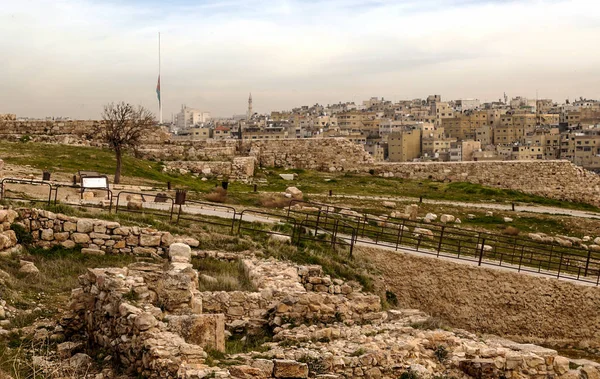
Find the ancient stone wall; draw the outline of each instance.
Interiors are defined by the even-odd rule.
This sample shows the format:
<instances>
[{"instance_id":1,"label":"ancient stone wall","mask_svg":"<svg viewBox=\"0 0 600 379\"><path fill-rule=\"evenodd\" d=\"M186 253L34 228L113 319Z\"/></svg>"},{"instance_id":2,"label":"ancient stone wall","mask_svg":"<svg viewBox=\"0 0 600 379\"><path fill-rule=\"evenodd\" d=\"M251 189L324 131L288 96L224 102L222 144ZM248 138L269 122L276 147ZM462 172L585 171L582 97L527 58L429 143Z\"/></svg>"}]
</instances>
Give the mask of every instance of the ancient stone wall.
<instances>
[{"instance_id":1,"label":"ancient stone wall","mask_svg":"<svg viewBox=\"0 0 600 379\"><path fill-rule=\"evenodd\" d=\"M191 173L205 176L227 176L231 179L240 180L246 180L254 176L256 160L252 157L235 157L230 161L169 161L164 164L167 171L174 171L183 174Z\"/></svg>"},{"instance_id":2,"label":"ancient stone wall","mask_svg":"<svg viewBox=\"0 0 600 379\"><path fill-rule=\"evenodd\" d=\"M479 267L432 258L371 248L367 249L361 248L359 254L368 254L369 258L382 273L387 289L395 293L401 307L415 307L446 320L456 327L488 333L526 337L530 339L566 340L584 343L588 341L595 346L600 346L600 318L597 313L600 302L600 288L566 281L495 269Z\"/></svg>"},{"instance_id":3,"label":"ancient stone wall","mask_svg":"<svg viewBox=\"0 0 600 379\"><path fill-rule=\"evenodd\" d=\"M83 247L82 252L86 254L103 254L108 253L131 254L149 256L162 255L167 247L176 240L170 233L158 231L150 228L130 227L122 227L119 223L100 220L71 217L43 210L31 209L18 209L19 217L17 221L23 225L31 234L35 245L42 247L48 247L61 244L64 248L73 248L77 245Z\"/></svg>"},{"instance_id":4,"label":"ancient stone wall","mask_svg":"<svg viewBox=\"0 0 600 379\"><path fill-rule=\"evenodd\" d=\"M95 145L100 144L96 135L96 130L103 121L97 120L78 120L60 121L30 120L26 121L8 120L4 120L0 119L0 139L16 142L24 138L36 142L58 143L65 144L91 144ZM147 143L165 143L168 139L170 135L158 127L143 135L143 140Z\"/></svg>"},{"instance_id":5,"label":"ancient stone wall","mask_svg":"<svg viewBox=\"0 0 600 379\"><path fill-rule=\"evenodd\" d=\"M192 377L188 371L206 367L203 363L207 355L203 349L208 348L224 351L224 315L202 315L202 303L197 291L198 275L190 263L191 251L188 245L176 243L169 247L170 264L165 268L164 264L148 263L136 263L124 268L90 269L80 279L81 287L72 292L71 303L61 322L68 336L85 333L89 336L91 345L110 351L129 374L152 378Z\"/></svg>"},{"instance_id":6,"label":"ancient stone wall","mask_svg":"<svg viewBox=\"0 0 600 379\"><path fill-rule=\"evenodd\" d=\"M549 197L555 199L589 203L600 206L600 176L564 160L555 161L515 161L459 162L395 163L380 163L369 167L365 166L360 170L365 172L372 168L378 176L423 180L429 179L438 181L467 182L493 187L521 191L526 193Z\"/></svg>"}]
</instances>

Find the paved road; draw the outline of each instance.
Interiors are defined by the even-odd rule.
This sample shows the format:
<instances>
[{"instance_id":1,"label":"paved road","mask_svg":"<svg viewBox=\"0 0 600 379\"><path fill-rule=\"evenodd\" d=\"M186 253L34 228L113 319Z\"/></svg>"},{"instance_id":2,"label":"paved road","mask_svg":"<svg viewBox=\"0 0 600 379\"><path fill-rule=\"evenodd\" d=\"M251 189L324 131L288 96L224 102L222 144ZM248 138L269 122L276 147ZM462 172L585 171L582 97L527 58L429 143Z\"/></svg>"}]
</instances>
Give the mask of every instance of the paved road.
<instances>
[{"instance_id":1,"label":"paved road","mask_svg":"<svg viewBox=\"0 0 600 379\"><path fill-rule=\"evenodd\" d=\"M515 211L520 212L526 212L543 214L564 215L585 218L600 219L600 213L585 211L543 206L521 205L515 205ZM423 199L423 203L430 204L446 205L470 208L475 208L497 210L512 210L512 205L508 204L478 203L463 202L440 200ZM331 197L341 199L345 198L352 199L356 199L389 201L418 202L420 198L406 197L393 197L371 196L347 195L334 195ZM306 194L311 197L326 198L329 195L321 194Z\"/></svg>"}]
</instances>

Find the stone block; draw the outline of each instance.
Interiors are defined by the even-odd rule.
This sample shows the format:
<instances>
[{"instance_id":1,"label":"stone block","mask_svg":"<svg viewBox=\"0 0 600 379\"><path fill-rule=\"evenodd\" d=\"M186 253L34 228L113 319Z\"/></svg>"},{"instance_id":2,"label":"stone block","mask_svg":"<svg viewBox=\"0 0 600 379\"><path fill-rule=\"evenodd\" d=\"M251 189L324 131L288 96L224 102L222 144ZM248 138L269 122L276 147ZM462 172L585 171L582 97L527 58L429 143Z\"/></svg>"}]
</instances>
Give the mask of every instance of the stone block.
<instances>
[{"instance_id":1,"label":"stone block","mask_svg":"<svg viewBox=\"0 0 600 379\"><path fill-rule=\"evenodd\" d=\"M308 365L305 363L301 363L296 361L290 360L274 360L274 369L273 376L277 378L308 378Z\"/></svg>"},{"instance_id":2,"label":"stone block","mask_svg":"<svg viewBox=\"0 0 600 379\"><path fill-rule=\"evenodd\" d=\"M191 249L188 245L181 243L174 243L169 246L169 257L172 262L180 262L187 263L191 261Z\"/></svg>"},{"instance_id":3,"label":"stone block","mask_svg":"<svg viewBox=\"0 0 600 379\"><path fill-rule=\"evenodd\" d=\"M101 255L105 255L105 252L101 250L97 249L88 248L84 248L80 251L85 255L96 255L100 256Z\"/></svg>"},{"instance_id":4,"label":"stone block","mask_svg":"<svg viewBox=\"0 0 600 379\"><path fill-rule=\"evenodd\" d=\"M141 234L140 237L139 245L145 247L156 247L160 246L161 242L161 235L147 234Z\"/></svg>"},{"instance_id":5,"label":"stone block","mask_svg":"<svg viewBox=\"0 0 600 379\"><path fill-rule=\"evenodd\" d=\"M86 244L91 242L91 240L88 234L82 233L73 233L73 234L71 237L74 243L79 244Z\"/></svg>"},{"instance_id":6,"label":"stone block","mask_svg":"<svg viewBox=\"0 0 600 379\"><path fill-rule=\"evenodd\" d=\"M45 241L50 241L54 240L54 231L51 229L42 229L41 232L40 238Z\"/></svg>"},{"instance_id":7,"label":"stone block","mask_svg":"<svg viewBox=\"0 0 600 379\"><path fill-rule=\"evenodd\" d=\"M79 219L77 222L77 232L80 233L88 233L93 232L94 224L93 220L87 219Z\"/></svg>"},{"instance_id":8,"label":"stone block","mask_svg":"<svg viewBox=\"0 0 600 379\"><path fill-rule=\"evenodd\" d=\"M222 314L195 314L197 315L171 316L167 317L169 330L179 334L184 338L186 342L198 345L204 348L210 348L225 352L225 316Z\"/></svg>"}]
</instances>

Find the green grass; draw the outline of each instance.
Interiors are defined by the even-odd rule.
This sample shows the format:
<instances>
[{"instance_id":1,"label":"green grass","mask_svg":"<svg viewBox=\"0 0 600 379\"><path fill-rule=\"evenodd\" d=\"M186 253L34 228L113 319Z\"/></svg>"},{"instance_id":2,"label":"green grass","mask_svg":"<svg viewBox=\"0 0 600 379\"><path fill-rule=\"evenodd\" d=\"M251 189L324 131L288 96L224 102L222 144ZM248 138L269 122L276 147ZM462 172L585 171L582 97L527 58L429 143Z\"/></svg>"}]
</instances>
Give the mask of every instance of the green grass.
<instances>
[{"instance_id":1,"label":"green grass","mask_svg":"<svg viewBox=\"0 0 600 379\"><path fill-rule=\"evenodd\" d=\"M265 179L267 183L258 183L258 190L265 192L282 192L289 186L296 186L307 194L327 194L331 189L334 194L359 195L423 197L427 199L472 202L486 202L491 201L504 202L531 203L541 205L592 211L600 211L598 207L587 204L556 200L512 190L487 187L477 184L462 182L445 183L428 180L409 180L397 178L384 178L367 174L327 173L297 169L293 170L275 169L274 168L257 170L256 179ZM0 142L0 155L8 163L30 166L41 171L46 169L71 175L80 170L91 170L110 175L114 174L115 160L114 154L111 150L88 147L35 143L18 143ZM182 175L162 172L163 163L135 158L125 154L123 165L123 183L144 184L164 188L169 180L174 186L202 193L202 195L190 193L188 197L200 199L217 184L218 180L203 181L191 175ZM253 206L260 206L258 194L252 194L253 189L252 185L236 182L231 182L226 203ZM279 177L279 173L298 173L298 180L287 181Z\"/></svg>"},{"instance_id":2,"label":"green grass","mask_svg":"<svg viewBox=\"0 0 600 379\"><path fill-rule=\"evenodd\" d=\"M251 282L246 273L240 261L224 261L213 258L194 258L192 261L194 268L198 270L199 275L207 275L216 279L216 282L207 281L199 278L199 291L257 291Z\"/></svg>"}]
</instances>

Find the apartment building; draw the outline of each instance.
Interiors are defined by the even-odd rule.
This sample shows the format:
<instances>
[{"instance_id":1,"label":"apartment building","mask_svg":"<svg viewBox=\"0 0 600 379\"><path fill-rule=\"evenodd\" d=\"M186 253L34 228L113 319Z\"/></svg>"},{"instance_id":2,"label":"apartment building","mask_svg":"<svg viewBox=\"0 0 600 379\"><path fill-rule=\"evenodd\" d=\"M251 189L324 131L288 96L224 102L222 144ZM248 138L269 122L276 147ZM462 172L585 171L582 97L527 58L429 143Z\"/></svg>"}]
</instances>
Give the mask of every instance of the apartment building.
<instances>
[{"instance_id":1,"label":"apartment building","mask_svg":"<svg viewBox=\"0 0 600 379\"><path fill-rule=\"evenodd\" d=\"M421 155L421 131L417 129L410 129L392 133L388 135L388 160L391 162L408 162L420 157Z\"/></svg>"},{"instance_id":2,"label":"apartment building","mask_svg":"<svg viewBox=\"0 0 600 379\"><path fill-rule=\"evenodd\" d=\"M455 117L442 119L442 124L448 136L456 138L459 140L473 140L477 138L477 130L483 126L489 124L488 112L484 111L473 111L458 115Z\"/></svg>"},{"instance_id":3,"label":"apartment building","mask_svg":"<svg viewBox=\"0 0 600 379\"><path fill-rule=\"evenodd\" d=\"M442 126L442 120L448 118L454 117L454 111L452 107L446 102L436 102L431 103L430 116L435 117L435 126Z\"/></svg>"}]
</instances>

